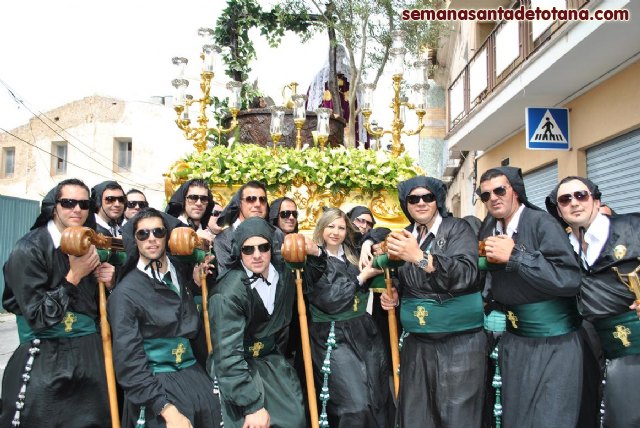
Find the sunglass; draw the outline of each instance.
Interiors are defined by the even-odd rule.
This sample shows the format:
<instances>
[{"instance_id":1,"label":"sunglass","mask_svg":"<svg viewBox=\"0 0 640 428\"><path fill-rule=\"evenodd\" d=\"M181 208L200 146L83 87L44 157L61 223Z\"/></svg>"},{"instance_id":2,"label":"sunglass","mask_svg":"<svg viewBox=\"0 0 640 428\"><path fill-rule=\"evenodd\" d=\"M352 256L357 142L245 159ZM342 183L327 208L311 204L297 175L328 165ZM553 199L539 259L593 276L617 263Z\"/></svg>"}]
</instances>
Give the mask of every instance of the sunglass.
<instances>
[{"instance_id":1,"label":"sunglass","mask_svg":"<svg viewBox=\"0 0 640 428\"><path fill-rule=\"evenodd\" d=\"M267 202L267 197L265 196L247 196L241 199L245 201L246 202L252 204L259 200L260 204L266 204Z\"/></svg>"},{"instance_id":2,"label":"sunglass","mask_svg":"<svg viewBox=\"0 0 640 428\"><path fill-rule=\"evenodd\" d=\"M149 206L148 202L144 201L127 201L126 206L127 208L132 209L136 207L137 206L142 209L145 208L147 208Z\"/></svg>"},{"instance_id":3,"label":"sunglass","mask_svg":"<svg viewBox=\"0 0 640 428\"><path fill-rule=\"evenodd\" d=\"M255 246L249 246L251 245L243 246L241 247L241 251L243 254L248 256L253 255L256 249L261 253L265 253L270 251L271 249L271 244L267 242L267 243L260 244Z\"/></svg>"},{"instance_id":4,"label":"sunglass","mask_svg":"<svg viewBox=\"0 0 640 428\"><path fill-rule=\"evenodd\" d=\"M145 241L149 238L152 233L155 238L160 239L166 237L167 229L163 227L158 227L151 229L140 229L135 232L135 236L138 241Z\"/></svg>"},{"instance_id":5,"label":"sunglass","mask_svg":"<svg viewBox=\"0 0 640 428\"><path fill-rule=\"evenodd\" d=\"M436 199L435 195L431 193L426 193L428 194L418 195L411 195L407 196L407 202L410 204L418 204L421 200L425 202L426 203L431 203L435 201Z\"/></svg>"},{"instance_id":6,"label":"sunglass","mask_svg":"<svg viewBox=\"0 0 640 428\"><path fill-rule=\"evenodd\" d=\"M196 203L199 199L203 204L207 204L209 201L209 197L205 195L195 195L191 194L193 195L187 195L186 198L194 203Z\"/></svg>"},{"instance_id":7,"label":"sunglass","mask_svg":"<svg viewBox=\"0 0 640 428\"><path fill-rule=\"evenodd\" d=\"M497 196L501 197L505 195L508 187L506 186L501 186L496 188L495 188L491 191L482 192L480 195L480 198L482 202L488 202L491 197L491 192Z\"/></svg>"},{"instance_id":8,"label":"sunglass","mask_svg":"<svg viewBox=\"0 0 640 428\"><path fill-rule=\"evenodd\" d=\"M75 208L78 204L81 210L88 210L90 206L90 201L88 200L80 200L64 198L65 199L58 199L56 202L60 204L63 208L67 209L71 209Z\"/></svg>"},{"instance_id":9,"label":"sunglass","mask_svg":"<svg viewBox=\"0 0 640 428\"><path fill-rule=\"evenodd\" d=\"M213 210L212 212L212 216L214 217L218 217L223 212L220 210Z\"/></svg>"},{"instance_id":10,"label":"sunglass","mask_svg":"<svg viewBox=\"0 0 640 428\"><path fill-rule=\"evenodd\" d=\"M571 194L564 194L557 197L557 201L559 205L564 207L571 203L572 199L574 198L578 201L587 201L591 195L589 191L584 190L582 191L576 191Z\"/></svg>"},{"instance_id":11,"label":"sunglass","mask_svg":"<svg viewBox=\"0 0 640 428\"><path fill-rule=\"evenodd\" d=\"M126 197L124 196L108 196L104 197L105 202L111 204L117 201L120 203L124 204L126 201Z\"/></svg>"},{"instance_id":12,"label":"sunglass","mask_svg":"<svg viewBox=\"0 0 640 428\"><path fill-rule=\"evenodd\" d=\"M373 228L374 224L372 221L369 221L365 219L359 218L355 218L354 222L357 222L363 224L363 223L372 228Z\"/></svg>"},{"instance_id":13,"label":"sunglass","mask_svg":"<svg viewBox=\"0 0 640 428\"><path fill-rule=\"evenodd\" d=\"M294 210L287 210L279 212L279 217L283 219L286 219L292 216L296 219L298 218L298 211Z\"/></svg>"}]
</instances>

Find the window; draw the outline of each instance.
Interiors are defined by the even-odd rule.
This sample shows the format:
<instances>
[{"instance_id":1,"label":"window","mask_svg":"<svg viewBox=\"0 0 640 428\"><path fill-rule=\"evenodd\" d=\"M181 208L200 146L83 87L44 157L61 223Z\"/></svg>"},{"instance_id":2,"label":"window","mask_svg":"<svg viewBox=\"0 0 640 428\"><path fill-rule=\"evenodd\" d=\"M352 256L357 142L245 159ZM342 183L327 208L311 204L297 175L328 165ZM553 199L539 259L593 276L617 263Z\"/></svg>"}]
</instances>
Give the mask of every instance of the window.
<instances>
[{"instance_id":1,"label":"window","mask_svg":"<svg viewBox=\"0 0 640 428\"><path fill-rule=\"evenodd\" d=\"M53 142L51 151L52 155L52 175L59 175L66 174L67 170L67 141L62 141L60 142Z\"/></svg>"},{"instance_id":2,"label":"window","mask_svg":"<svg viewBox=\"0 0 640 428\"><path fill-rule=\"evenodd\" d=\"M4 147L2 150L2 171L0 171L2 174L2 178L11 178L14 176L15 168L15 147Z\"/></svg>"},{"instance_id":3,"label":"window","mask_svg":"<svg viewBox=\"0 0 640 428\"><path fill-rule=\"evenodd\" d=\"M125 138L116 138L114 146L116 154L116 163L119 170L123 170L130 171L131 167L132 157L132 140Z\"/></svg>"}]
</instances>

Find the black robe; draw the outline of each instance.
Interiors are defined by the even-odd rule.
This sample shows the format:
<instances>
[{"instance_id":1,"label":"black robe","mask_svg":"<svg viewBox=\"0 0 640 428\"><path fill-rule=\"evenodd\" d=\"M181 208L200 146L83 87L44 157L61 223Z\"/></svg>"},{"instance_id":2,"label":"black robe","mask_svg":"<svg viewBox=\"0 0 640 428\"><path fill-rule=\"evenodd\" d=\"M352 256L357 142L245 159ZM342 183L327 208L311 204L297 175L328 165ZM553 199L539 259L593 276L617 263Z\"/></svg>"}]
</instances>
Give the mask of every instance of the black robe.
<instances>
[{"instance_id":1,"label":"black robe","mask_svg":"<svg viewBox=\"0 0 640 428\"><path fill-rule=\"evenodd\" d=\"M332 351L330 360L329 391L330 398L327 407L330 427L350 427L374 428L387 426L389 418L388 411L391 399L389 382L390 364L382 337L371 315L365 312L363 316L341 321L335 321L335 333L336 347ZM360 289L357 278L358 268L350 263L328 255L324 252L320 257L308 256L305 271L305 286L309 304L328 314L337 314L348 310L353 307L356 294ZM321 370L327 351L326 344L330 329L331 322L315 322L311 321L309 325L316 392L320 394L323 381ZM357 304L366 305L365 299Z\"/></svg>"},{"instance_id":2,"label":"black robe","mask_svg":"<svg viewBox=\"0 0 640 428\"><path fill-rule=\"evenodd\" d=\"M101 338L98 332L77 338L40 339L40 353L36 355L26 390L25 407L21 413L21 427L65 426L72 427L111 427ZM19 240L4 267L5 283L3 306L8 311L24 317L31 329L37 333L62 322L67 310L87 315L96 321L98 317L97 283L93 275L85 276L76 287L64 279L69 269L69 257L56 248L45 224L32 230ZM22 377L32 342L20 343L9 361L3 376L1 427L9 427L14 416L17 398L22 384Z\"/></svg>"},{"instance_id":3,"label":"black robe","mask_svg":"<svg viewBox=\"0 0 640 428\"><path fill-rule=\"evenodd\" d=\"M180 296L165 284L148 276L137 268L126 274L108 301L109 320L112 328L114 362L118 381L125 392L125 403L122 415L122 427L134 427L140 413L140 407L145 406L146 427L165 427L164 419L158 415L167 400L175 405L181 413L189 419L195 428L206 428L220 425L220 398L214 394L214 383L199 363L179 371L153 374L142 343L146 339L183 337L194 339L199 331L201 322L192 294L183 284L190 280L190 269L181 269L178 263L172 260L181 284Z\"/></svg>"},{"instance_id":4,"label":"black robe","mask_svg":"<svg viewBox=\"0 0 640 428\"><path fill-rule=\"evenodd\" d=\"M412 333L404 338L401 356L400 388L398 402L397 422L400 427L481 427L486 369L487 337L480 326L472 330L450 333ZM457 296L479 292L477 281L477 237L466 221L448 216L444 217L432 244L431 252L436 268L435 273L429 274L412 263L406 263L398 268L400 297L431 299L441 301ZM427 240L422 243L422 251L426 250Z\"/></svg>"},{"instance_id":5,"label":"black robe","mask_svg":"<svg viewBox=\"0 0 640 428\"><path fill-rule=\"evenodd\" d=\"M287 339L288 330L291 319L295 290L289 270L274 264L279 274L277 286L273 313L269 315L258 292L248 284L248 277L242 267L232 268L222 277L209 300L213 347L213 363L209 371L219 379L225 428L243 427L245 416L265 408L270 416L271 428L298 428L306 426L300 385L294 369L286 360L283 354ZM272 335L275 339L275 347L271 352L255 357L246 354L249 345Z\"/></svg>"},{"instance_id":6,"label":"black robe","mask_svg":"<svg viewBox=\"0 0 640 428\"><path fill-rule=\"evenodd\" d=\"M640 263L640 214L627 214L610 217L609 236L598 257L588 269L583 269L582 280L578 303L580 314L587 320L592 322L629 312L629 307L636 298L625 284L621 282L611 267L616 266L621 273L627 273L637 268ZM606 370L606 384L604 388L604 398L605 404L604 427L640 427L640 408L634 400L634 395L628 392L636 389L640 381L640 355L630 355L609 360ZM626 252L619 261L614 255L614 248L624 245ZM599 343L595 343L597 357L599 348Z\"/></svg>"},{"instance_id":7,"label":"black robe","mask_svg":"<svg viewBox=\"0 0 640 428\"><path fill-rule=\"evenodd\" d=\"M534 338L518 336L509 332L504 333L499 346L499 361L502 377L503 422L505 427L534 428L545 426L561 427L578 427L583 381L583 356L584 344L579 330L559 336ZM578 293L580 282L579 265L563 229L555 219L545 212L525 207L520 217L517 232L513 237L515 245L508 262L503 269L487 272L491 285L492 298L499 304L506 305L534 303L561 297L570 298ZM495 233L496 218L487 216L482 225L479 235L481 241Z\"/></svg>"}]
</instances>

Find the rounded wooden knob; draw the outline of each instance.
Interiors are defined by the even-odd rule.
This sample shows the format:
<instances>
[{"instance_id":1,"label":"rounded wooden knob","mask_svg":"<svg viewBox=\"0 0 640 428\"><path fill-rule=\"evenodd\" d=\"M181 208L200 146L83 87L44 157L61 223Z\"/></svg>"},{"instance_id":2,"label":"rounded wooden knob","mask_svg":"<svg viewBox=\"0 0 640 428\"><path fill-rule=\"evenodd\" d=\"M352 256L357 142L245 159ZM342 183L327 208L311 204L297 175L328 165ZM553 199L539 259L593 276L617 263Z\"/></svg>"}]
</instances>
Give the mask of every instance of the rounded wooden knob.
<instances>
[{"instance_id":1,"label":"rounded wooden knob","mask_svg":"<svg viewBox=\"0 0 640 428\"><path fill-rule=\"evenodd\" d=\"M485 241L479 241L478 246L479 256L484 257L482 256L486 256Z\"/></svg>"},{"instance_id":2,"label":"rounded wooden knob","mask_svg":"<svg viewBox=\"0 0 640 428\"><path fill-rule=\"evenodd\" d=\"M285 260L289 263L304 263L306 259L306 242L304 236L301 234L289 234L285 236L285 237L282 249L282 255Z\"/></svg>"},{"instance_id":3,"label":"rounded wooden knob","mask_svg":"<svg viewBox=\"0 0 640 428\"><path fill-rule=\"evenodd\" d=\"M174 229L171 233L169 241L169 248L172 254L187 256L192 254L199 244L199 239L196 232L192 229L188 227L179 227Z\"/></svg>"},{"instance_id":4,"label":"rounded wooden knob","mask_svg":"<svg viewBox=\"0 0 640 428\"><path fill-rule=\"evenodd\" d=\"M80 226L72 226L65 229L62 234L60 248L66 254L80 257L88 253L90 247L97 236L96 232L91 228Z\"/></svg>"}]
</instances>

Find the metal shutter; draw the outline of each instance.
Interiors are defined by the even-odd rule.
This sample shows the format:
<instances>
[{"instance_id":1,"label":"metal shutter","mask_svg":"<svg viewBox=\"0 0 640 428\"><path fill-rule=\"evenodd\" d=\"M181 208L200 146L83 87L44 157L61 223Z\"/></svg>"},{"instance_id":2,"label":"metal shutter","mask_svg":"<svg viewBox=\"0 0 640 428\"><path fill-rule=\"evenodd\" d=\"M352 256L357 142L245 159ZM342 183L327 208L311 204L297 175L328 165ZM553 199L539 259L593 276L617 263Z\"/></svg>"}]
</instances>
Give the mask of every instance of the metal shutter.
<instances>
[{"instance_id":1,"label":"metal shutter","mask_svg":"<svg viewBox=\"0 0 640 428\"><path fill-rule=\"evenodd\" d=\"M528 201L544 210L545 208L545 199L558 183L558 168L557 162L524 175L525 188Z\"/></svg>"},{"instance_id":2,"label":"metal shutter","mask_svg":"<svg viewBox=\"0 0 640 428\"><path fill-rule=\"evenodd\" d=\"M587 177L599 186L603 201L619 214L634 212L640 212L640 130L636 130L587 150L586 154L587 162Z\"/></svg>"}]
</instances>

